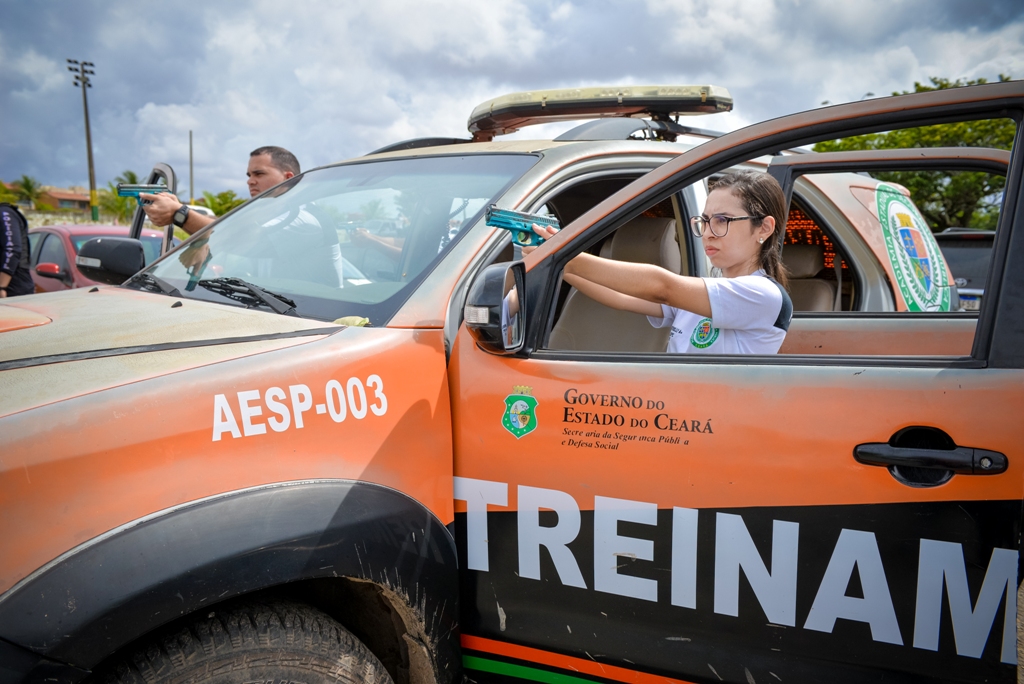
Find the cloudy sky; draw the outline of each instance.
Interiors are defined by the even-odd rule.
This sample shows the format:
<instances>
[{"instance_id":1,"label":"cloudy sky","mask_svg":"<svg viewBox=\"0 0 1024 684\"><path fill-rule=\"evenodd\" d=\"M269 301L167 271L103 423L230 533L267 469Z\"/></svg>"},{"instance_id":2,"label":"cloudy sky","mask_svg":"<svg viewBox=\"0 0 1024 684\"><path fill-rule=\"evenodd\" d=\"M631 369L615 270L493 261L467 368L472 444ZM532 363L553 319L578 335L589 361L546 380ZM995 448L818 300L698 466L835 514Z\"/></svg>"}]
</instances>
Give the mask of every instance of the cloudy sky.
<instances>
[{"instance_id":1,"label":"cloudy sky","mask_svg":"<svg viewBox=\"0 0 1024 684\"><path fill-rule=\"evenodd\" d=\"M625 2L541 0L351 0L250 0L243 2L166 3L119 0L0 1L0 179L11 181L25 173L50 186L88 185L81 96L65 66L67 57L95 63L94 87L88 91L97 179L100 187L127 168L144 174L157 161L169 162L179 174L179 195L188 192L188 131L194 131L196 192L232 190L245 197L244 170L250 150L271 143L292 149L306 168L361 155L391 142L422 136L465 136L467 115L477 103L509 92L547 88L655 83L714 84L730 89L736 109L693 124L724 131L796 111L909 89L932 76L994 80L1002 73L1024 79L1024 2L971 0L864 0L833 2L802 0L657 0ZM516 137L540 137L536 129Z\"/></svg>"}]
</instances>

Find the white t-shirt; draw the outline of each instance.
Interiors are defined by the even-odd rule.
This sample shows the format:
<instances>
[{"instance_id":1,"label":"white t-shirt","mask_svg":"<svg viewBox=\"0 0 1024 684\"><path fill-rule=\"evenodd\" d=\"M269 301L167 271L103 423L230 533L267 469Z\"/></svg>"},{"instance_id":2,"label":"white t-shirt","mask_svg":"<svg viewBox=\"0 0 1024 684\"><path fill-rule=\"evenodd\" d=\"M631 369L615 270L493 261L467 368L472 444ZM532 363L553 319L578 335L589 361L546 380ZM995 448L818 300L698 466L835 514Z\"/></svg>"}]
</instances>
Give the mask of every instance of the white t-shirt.
<instances>
[{"instance_id":1,"label":"white t-shirt","mask_svg":"<svg viewBox=\"0 0 1024 684\"><path fill-rule=\"evenodd\" d=\"M753 274L734 278L704 278L713 314L710 318L662 304L663 317L647 317L652 325L659 328L672 325L667 353L752 354L776 354L782 345L792 314L792 303L784 289L768 277L762 269Z\"/></svg>"}]
</instances>

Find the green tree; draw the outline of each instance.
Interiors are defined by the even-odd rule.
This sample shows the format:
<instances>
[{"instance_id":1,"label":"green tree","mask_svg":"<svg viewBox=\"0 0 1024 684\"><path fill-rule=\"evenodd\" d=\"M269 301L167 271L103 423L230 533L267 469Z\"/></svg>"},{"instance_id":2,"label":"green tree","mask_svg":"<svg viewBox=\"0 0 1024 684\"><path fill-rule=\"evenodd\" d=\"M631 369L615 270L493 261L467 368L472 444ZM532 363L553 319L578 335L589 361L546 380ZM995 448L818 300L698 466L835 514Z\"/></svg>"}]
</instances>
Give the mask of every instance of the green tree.
<instances>
[{"instance_id":1,"label":"green tree","mask_svg":"<svg viewBox=\"0 0 1024 684\"><path fill-rule=\"evenodd\" d=\"M16 187L15 191L18 197L29 202L30 208L35 209L40 196L42 192L42 186L37 180L27 175L23 175L19 180L15 182Z\"/></svg>"},{"instance_id":2,"label":"green tree","mask_svg":"<svg viewBox=\"0 0 1024 684\"><path fill-rule=\"evenodd\" d=\"M997 221L1005 177L981 172L950 171L915 171L911 172L881 172L873 174L879 180L898 183L906 187L934 232L953 226L984 228L994 228ZM903 129L818 143L813 148L818 152L853 150L940 147L987 147L1009 150L1013 142L1016 123L1009 119L990 119ZM930 78L931 86L915 82L913 91L894 92L893 96L983 84L987 82L984 78L974 80ZM999 82L1011 80L1009 76L1000 75Z\"/></svg>"},{"instance_id":3,"label":"green tree","mask_svg":"<svg viewBox=\"0 0 1024 684\"><path fill-rule=\"evenodd\" d=\"M220 216L245 202L245 200L237 197L234 191L228 190L215 195L207 191L203 192L206 206L213 211L215 215Z\"/></svg>"},{"instance_id":4,"label":"green tree","mask_svg":"<svg viewBox=\"0 0 1024 684\"><path fill-rule=\"evenodd\" d=\"M12 204L16 203L18 199L17 193L9 189L6 184L0 179L0 202L4 202Z\"/></svg>"},{"instance_id":5,"label":"green tree","mask_svg":"<svg viewBox=\"0 0 1024 684\"><path fill-rule=\"evenodd\" d=\"M108 183L106 190L101 190L99 200L101 209L119 221L129 222L132 218L137 207L137 201L131 197L118 197L116 183L136 184L140 182L137 173L127 169L123 173Z\"/></svg>"}]
</instances>

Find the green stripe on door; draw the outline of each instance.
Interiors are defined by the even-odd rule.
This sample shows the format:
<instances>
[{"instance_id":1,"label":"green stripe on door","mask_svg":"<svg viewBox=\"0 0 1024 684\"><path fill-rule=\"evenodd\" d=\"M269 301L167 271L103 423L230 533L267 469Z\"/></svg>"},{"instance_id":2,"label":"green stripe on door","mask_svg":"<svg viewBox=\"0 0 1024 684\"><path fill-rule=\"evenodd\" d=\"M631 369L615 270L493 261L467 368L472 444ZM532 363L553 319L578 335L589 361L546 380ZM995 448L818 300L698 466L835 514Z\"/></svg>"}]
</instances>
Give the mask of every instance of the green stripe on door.
<instances>
[{"instance_id":1,"label":"green stripe on door","mask_svg":"<svg viewBox=\"0 0 1024 684\"><path fill-rule=\"evenodd\" d=\"M465 668L549 684L592 684L593 680L585 679L524 666L491 660L474 656L464 655L462 659Z\"/></svg>"}]
</instances>

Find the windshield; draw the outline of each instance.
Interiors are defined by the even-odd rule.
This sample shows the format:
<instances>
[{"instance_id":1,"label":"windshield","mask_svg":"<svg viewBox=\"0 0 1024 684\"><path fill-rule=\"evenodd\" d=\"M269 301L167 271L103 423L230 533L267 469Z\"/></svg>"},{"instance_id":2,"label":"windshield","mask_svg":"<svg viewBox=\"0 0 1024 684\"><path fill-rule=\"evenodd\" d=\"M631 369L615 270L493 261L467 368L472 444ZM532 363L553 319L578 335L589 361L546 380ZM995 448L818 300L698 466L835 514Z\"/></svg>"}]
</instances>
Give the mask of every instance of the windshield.
<instances>
[{"instance_id":1,"label":"windshield","mask_svg":"<svg viewBox=\"0 0 1024 684\"><path fill-rule=\"evenodd\" d=\"M223 278L240 279L268 293L294 302L297 315L328 321L351 315L367 317L374 326L386 323L417 284L460 236L462 228L474 225L487 205L538 160L533 155L469 155L392 160L344 165L314 170L289 180L239 208L182 249L176 250L147 271L180 290L184 296L230 304L258 306L224 296Z\"/></svg>"}]
</instances>

